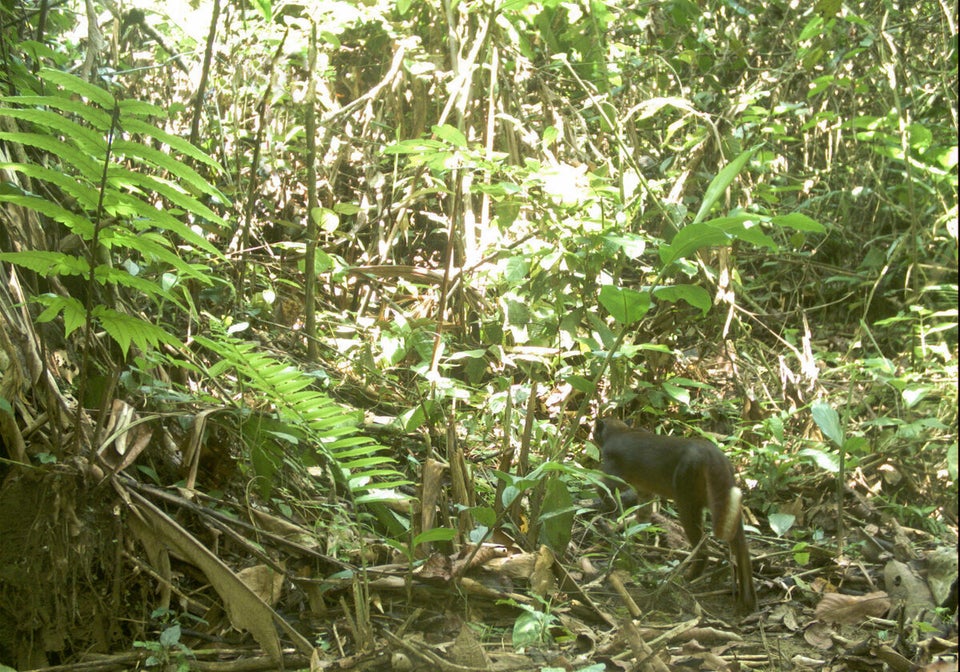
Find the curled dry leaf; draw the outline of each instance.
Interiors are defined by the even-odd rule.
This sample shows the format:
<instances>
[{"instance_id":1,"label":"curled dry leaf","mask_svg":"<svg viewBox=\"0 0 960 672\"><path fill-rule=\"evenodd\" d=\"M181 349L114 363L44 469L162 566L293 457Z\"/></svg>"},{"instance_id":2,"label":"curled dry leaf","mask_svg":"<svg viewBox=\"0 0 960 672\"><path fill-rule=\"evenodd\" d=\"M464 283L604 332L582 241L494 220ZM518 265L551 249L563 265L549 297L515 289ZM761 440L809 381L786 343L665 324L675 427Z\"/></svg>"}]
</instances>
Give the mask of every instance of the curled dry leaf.
<instances>
[{"instance_id":1,"label":"curled dry leaf","mask_svg":"<svg viewBox=\"0 0 960 672\"><path fill-rule=\"evenodd\" d=\"M547 546L541 546L537 554L533 572L530 578L531 588L534 593L543 597L547 597L557 592L557 585L553 570L555 559L553 552Z\"/></svg>"},{"instance_id":2,"label":"curled dry leaf","mask_svg":"<svg viewBox=\"0 0 960 672\"><path fill-rule=\"evenodd\" d=\"M829 593L825 595L815 609L815 616L821 621L826 623L849 624L861 623L869 617L882 617L890 610L890 599L885 591L876 591L860 596L844 595L836 593Z\"/></svg>"},{"instance_id":3,"label":"curled dry leaf","mask_svg":"<svg viewBox=\"0 0 960 672\"><path fill-rule=\"evenodd\" d=\"M911 621L923 613L935 608L933 597L927 584L908 564L891 559L884 567L883 574L885 587L890 597L895 603L903 605L906 618Z\"/></svg>"},{"instance_id":4,"label":"curled dry leaf","mask_svg":"<svg viewBox=\"0 0 960 672\"><path fill-rule=\"evenodd\" d=\"M801 669L815 669L825 666L825 660L817 659L801 655L796 655L791 660L794 666Z\"/></svg>"},{"instance_id":5,"label":"curled dry leaf","mask_svg":"<svg viewBox=\"0 0 960 672\"><path fill-rule=\"evenodd\" d=\"M489 662L479 640L468 624L463 623L449 653L451 661L459 666L477 669L489 669Z\"/></svg>"},{"instance_id":6,"label":"curled dry leaf","mask_svg":"<svg viewBox=\"0 0 960 672\"><path fill-rule=\"evenodd\" d=\"M833 647L832 629L828 624L818 621L812 621L804 631L803 636L806 642L820 650L828 650Z\"/></svg>"},{"instance_id":7,"label":"curled dry leaf","mask_svg":"<svg viewBox=\"0 0 960 672\"><path fill-rule=\"evenodd\" d=\"M265 565L261 564L248 567L236 572L237 577L253 592L271 607L275 607L280 599L284 575Z\"/></svg>"}]
</instances>

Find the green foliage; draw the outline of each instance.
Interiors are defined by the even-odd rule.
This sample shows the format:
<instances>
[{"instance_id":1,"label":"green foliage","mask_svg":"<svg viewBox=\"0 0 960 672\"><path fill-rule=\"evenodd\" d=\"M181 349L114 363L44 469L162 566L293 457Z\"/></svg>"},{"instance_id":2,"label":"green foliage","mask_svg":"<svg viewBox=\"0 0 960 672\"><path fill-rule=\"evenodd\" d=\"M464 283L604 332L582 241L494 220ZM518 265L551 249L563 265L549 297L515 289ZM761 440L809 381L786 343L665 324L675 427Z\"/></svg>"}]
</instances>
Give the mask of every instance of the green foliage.
<instances>
[{"instance_id":1,"label":"green foliage","mask_svg":"<svg viewBox=\"0 0 960 672\"><path fill-rule=\"evenodd\" d=\"M220 253L206 238L177 217L188 214L205 227L225 227L227 223L200 200L201 196L226 199L184 161L145 143L154 142L214 169L220 168L211 159L181 139L164 132L146 120L164 116L161 109L135 101L118 101L108 92L67 73L44 69L39 76L50 92L45 95L5 96L0 115L16 119L31 129L24 132L0 132L0 139L43 152L49 160L35 163L5 162L0 168L15 171L76 202L73 210L7 182L0 191L0 201L26 208L63 226L59 236L65 241L58 250L28 249L0 254L0 258L44 276L89 278L88 289L108 289L107 296L126 289L158 308L168 303L186 310L193 302L186 288L187 281L211 285L208 266L183 257L203 255L218 258ZM49 294L35 298L45 307L38 319L46 323L62 315L67 336L90 320L101 328L127 353L133 344L143 351L165 344L178 346L180 341L165 328L113 306L94 305L94 296L88 296L86 304L76 298ZM122 270L113 266L116 258L124 259Z\"/></svg>"},{"instance_id":2,"label":"green foliage","mask_svg":"<svg viewBox=\"0 0 960 672\"><path fill-rule=\"evenodd\" d=\"M540 609L530 604L519 603L514 600L503 600L497 603L517 607L521 613L515 618L511 641L516 651L523 651L529 648L555 644L553 629L557 628L559 622L557 617L552 611L552 604L542 597L536 596L540 603Z\"/></svg>"},{"instance_id":3,"label":"green foliage","mask_svg":"<svg viewBox=\"0 0 960 672\"><path fill-rule=\"evenodd\" d=\"M613 404L662 422L750 437L740 456L762 495L776 495L808 478L831 478L870 452L905 462L924 454L956 478L956 203L956 40L937 25L944 8L928 1L900 6L695 3L505 2L489 17L462 3L331 3L309 8L257 0L235 25L231 76L243 82L203 140L228 162L232 194L247 194L251 240L259 240L242 287L220 275L216 236L227 229L213 210L226 199L203 176L221 166L175 134L178 119L55 70L43 71L44 90L34 84L22 60L9 65L19 91L0 112L27 129L1 135L44 159L3 165L42 185L43 191L0 184L0 201L28 209L79 238L80 248L27 249L1 257L42 276L90 280L91 300L43 294L41 320L63 319L68 336L91 322L127 351L175 346L175 317L199 318L195 296L229 313L234 302L209 300L216 292L265 298L223 319L248 319L266 329L279 297L298 299L304 273L316 273L324 288L319 343L329 347L326 380L407 432L435 435L440 425L462 429L466 450L485 451L521 436L530 420L533 472L501 475L505 503L536 502L540 539L559 549L569 541L573 491L591 475L566 462L582 445L571 440L582 412ZM365 500L378 480L394 491L402 479L379 448L354 432L357 420L290 363L218 334L197 341L220 359L209 372L255 393L263 405L235 413L259 486L275 490L283 466L325 465L342 491ZM311 23L322 35L320 167L324 207L301 206L305 166L301 69ZM302 218L319 223L316 268L302 268ZM156 390L146 355L136 362L140 390ZM744 394L756 395L761 420L740 420ZM827 443L798 439L811 416ZM409 551L451 533L428 531L403 547ZM35 58L63 58L47 45L23 44ZM480 528L494 524L486 501L473 511ZM513 413L532 393L541 397L530 414ZM385 515L408 540L409 521ZM791 531L786 518L770 518L779 534ZM123 311L122 298L138 298L136 311ZM389 56L405 50L395 72ZM290 336L271 330L266 343ZM254 122L251 109L272 111Z\"/></svg>"},{"instance_id":4,"label":"green foliage","mask_svg":"<svg viewBox=\"0 0 960 672\"><path fill-rule=\"evenodd\" d=\"M149 668L157 667L166 670L175 670L179 672L186 672L191 669L190 660L196 658L194 652L185 644L181 641L182 627L178 617L175 613L167 609L160 608L153 611L151 618L159 623L162 629L157 640L145 641L134 641L132 646L146 650L150 654L143 663ZM193 615L186 614L186 618L206 623Z\"/></svg>"},{"instance_id":5,"label":"green foliage","mask_svg":"<svg viewBox=\"0 0 960 672\"><path fill-rule=\"evenodd\" d=\"M408 483L393 465L394 461L370 438L357 434L358 413L350 411L324 393L311 388L316 380L290 364L258 351L254 345L225 336L216 339L198 336L196 341L223 359L211 366L208 373L213 379L228 375L236 378L242 387L254 393L272 412L265 416L249 415L242 425L260 490L267 496L274 487L278 470L285 462L299 469L316 462L328 468L335 483L358 504L378 502L390 497L393 489Z\"/></svg>"}]
</instances>

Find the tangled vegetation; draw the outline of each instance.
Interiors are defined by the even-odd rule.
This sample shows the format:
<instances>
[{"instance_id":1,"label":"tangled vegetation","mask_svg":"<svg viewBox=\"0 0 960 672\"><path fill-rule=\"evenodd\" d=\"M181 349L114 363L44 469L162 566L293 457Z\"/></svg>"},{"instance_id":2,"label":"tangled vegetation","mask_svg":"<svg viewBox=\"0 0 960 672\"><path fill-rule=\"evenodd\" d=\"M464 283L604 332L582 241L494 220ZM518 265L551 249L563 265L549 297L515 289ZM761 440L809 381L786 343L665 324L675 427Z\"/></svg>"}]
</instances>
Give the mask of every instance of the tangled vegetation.
<instances>
[{"instance_id":1,"label":"tangled vegetation","mask_svg":"<svg viewBox=\"0 0 960 672\"><path fill-rule=\"evenodd\" d=\"M261 669L613 669L632 657L634 668L772 669L830 659L833 669L920 669L956 642L957 448L957 35L955 3L733 2L339 0L330 2L56 3L0 2L0 268L0 664L23 669L210 669L238 657ZM590 428L608 414L661 433L708 437L723 448L738 471L760 605L751 617L735 622L722 556L704 581L684 582L671 515L643 522L610 510Z\"/></svg>"}]
</instances>

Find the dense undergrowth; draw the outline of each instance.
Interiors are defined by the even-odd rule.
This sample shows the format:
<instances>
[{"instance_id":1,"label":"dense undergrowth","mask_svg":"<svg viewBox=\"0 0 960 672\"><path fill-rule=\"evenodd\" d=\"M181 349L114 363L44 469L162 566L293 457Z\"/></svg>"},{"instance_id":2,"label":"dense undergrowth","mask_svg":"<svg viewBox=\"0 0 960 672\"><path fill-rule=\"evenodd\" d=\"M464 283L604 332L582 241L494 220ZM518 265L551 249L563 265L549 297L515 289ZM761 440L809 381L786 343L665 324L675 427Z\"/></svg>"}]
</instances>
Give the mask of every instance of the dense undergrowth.
<instances>
[{"instance_id":1,"label":"dense undergrowth","mask_svg":"<svg viewBox=\"0 0 960 672\"><path fill-rule=\"evenodd\" d=\"M211 11L152 6L92 18L67 2L40 16L22 2L0 10L5 68L0 116L0 260L4 267L2 419L0 530L23 542L1 559L13 568L0 595L0 656L25 668L68 659L89 646L111 651L137 640L159 660L178 650L180 617L168 594L158 600L143 575L125 589L115 584L139 562L131 543L114 562L90 534L95 523L145 545L177 536L137 487L184 485L246 520L248 507L281 515L312 532L306 581L398 557L415 566L428 549L511 536L520 549L585 547L581 503L596 493L595 448L587 439L595 417L611 412L662 432L709 435L726 448L741 473L754 532L780 538L799 563L809 543L842 557L861 548L822 512L843 513L854 491L898 523L955 545L957 498L957 51L955 18L944 5L737 3L318 3L316 7L260 2L223 7L210 34ZM114 495L149 523L104 522ZM364 584L351 597L353 643L362 649ZM30 543L21 507L49 528L53 544ZM283 567L284 556L240 545L229 552ZM40 495L23 505L23 482L68 504L69 516ZM52 580L62 595L23 603L25 593ZM250 626L263 650L279 656L267 626ZM100 582L114 586L90 602L74 597ZM103 632L70 629L95 612ZM105 478L123 470L135 480L108 489ZM298 583L303 600L336 603ZM197 564L201 545L175 546ZM96 41L82 24L93 18L104 33ZM47 557L31 566L20 553Z\"/></svg>"}]
</instances>

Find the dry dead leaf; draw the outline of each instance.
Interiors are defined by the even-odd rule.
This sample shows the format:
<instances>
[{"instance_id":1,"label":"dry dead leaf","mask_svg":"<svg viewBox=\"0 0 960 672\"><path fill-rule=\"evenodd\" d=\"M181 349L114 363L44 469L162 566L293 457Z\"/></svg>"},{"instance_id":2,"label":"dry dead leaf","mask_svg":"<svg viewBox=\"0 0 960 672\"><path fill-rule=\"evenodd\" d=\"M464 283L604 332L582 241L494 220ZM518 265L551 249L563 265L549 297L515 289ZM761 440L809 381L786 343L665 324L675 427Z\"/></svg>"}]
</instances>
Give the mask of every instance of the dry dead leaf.
<instances>
[{"instance_id":1,"label":"dry dead leaf","mask_svg":"<svg viewBox=\"0 0 960 672\"><path fill-rule=\"evenodd\" d=\"M480 642L468 624L464 622L449 652L450 660L457 665L477 669L489 669L489 662Z\"/></svg>"},{"instance_id":2,"label":"dry dead leaf","mask_svg":"<svg viewBox=\"0 0 960 672\"><path fill-rule=\"evenodd\" d=\"M537 554L533 572L530 579L532 592L542 597L547 597L556 593L557 589L556 580L553 571L553 566L555 562L555 558L553 553L547 546L541 546Z\"/></svg>"},{"instance_id":3,"label":"dry dead leaf","mask_svg":"<svg viewBox=\"0 0 960 672\"><path fill-rule=\"evenodd\" d=\"M864 622L869 617L882 617L890 610L890 599L885 591L876 591L861 596L845 595L837 593L829 593L823 596L815 611L816 618L826 623L845 624L854 624Z\"/></svg>"},{"instance_id":4,"label":"dry dead leaf","mask_svg":"<svg viewBox=\"0 0 960 672\"><path fill-rule=\"evenodd\" d=\"M796 609L788 603L784 603L777 606L773 609L768 617L768 621L772 623L779 621L791 632L796 632L801 629L797 617Z\"/></svg>"},{"instance_id":5,"label":"dry dead leaf","mask_svg":"<svg viewBox=\"0 0 960 672\"><path fill-rule=\"evenodd\" d=\"M422 565L414 570L413 574L422 580L434 580L449 581L452 576L452 561L450 557L434 551L426 560Z\"/></svg>"},{"instance_id":6,"label":"dry dead leaf","mask_svg":"<svg viewBox=\"0 0 960 672\"><path fill-rule=\"evenodd\" d=\"M313 652L313 645L294 629L257 595L252 592L223 561L209 550L192 535L151 502L136 492L124 490L118 482L114 482L118 492L125 501L132 515L139 516L142 524L137 527L140 534L149 536L156 542L172 550L186 561L200 569L220 597L231 624L238 629L250 632L267 654L278 662L283 655L277 629L278 625L303 653Z\"/></svg>"},{"instance_id":7,"label":"dry dead leaf","mask_svg":"<svg viewBox=\"0 0 960 672\"><path fill-rule=\"evenodd\" d=\"M932 595L928 586L907 564L892 559L883 569L884 585L892 601L903 605L907 619L912 620L925 610L931 610L935 608Z\"/></svg>"},{"instance_id":8,"label":"dry dead leaf","mask_svg":"<svg viewBox=\"0 0 960 672\"><path fill-rule=\"evenodd\" d=\"M832 636L833 630L831 626L826 623L818 621L813 621L804 631L804 640L811 645L820 650L828 650L833 647L834 642Z\"/></svg>"},{"instance_id":9,"label":"dry dead leaf","mask_svg":"<svg viewBox=\"0 0 960 672\"><path fill-rule=\"evenodd\" d=\"M529 579L534 569L536 558L532 553L520 553L503 558L496 558L489 561L485 566L488 569L513 579Z\"/></svg>"},{"instance_id":10,"label":"dry dead leaf","mask_svg":"<svg viewBox=\"0 0 960 672\"><path fill-rule=\"evenodd\" d=\"M797 655L791 658L791 663L796 667L806 669L818 668L823 667L827 662L821 659L816 659L801 655Z\"/></svg>"},{"instance_id":11,"label":"dry dead leaf","mask_svg":"<svg viewBox=\"0 0 960 672\"><path fill-rule=\"evenodd\" d=\"M261 564L245 568L236 573L238 578L253 592L261 598L264 602L273 608L278 603L284 578L283 574L274 570L266 565Z\"/></svg>"}]
</instances>

